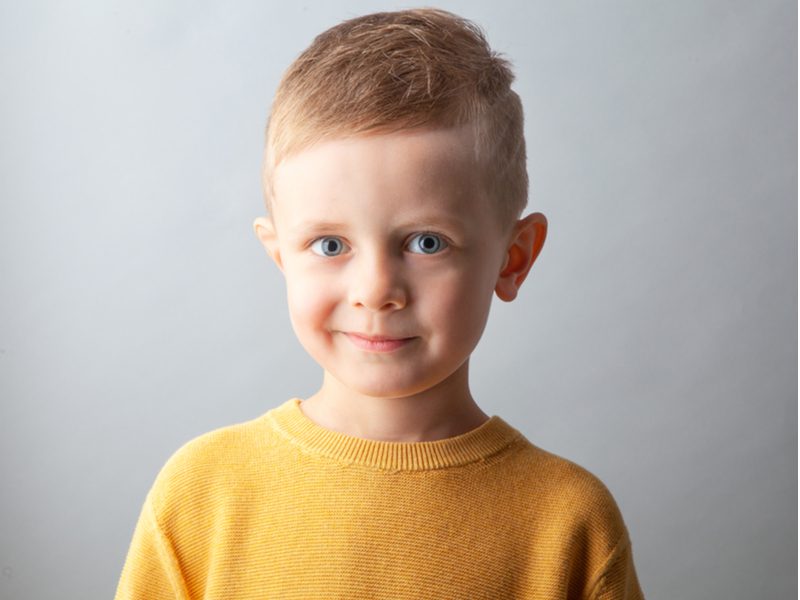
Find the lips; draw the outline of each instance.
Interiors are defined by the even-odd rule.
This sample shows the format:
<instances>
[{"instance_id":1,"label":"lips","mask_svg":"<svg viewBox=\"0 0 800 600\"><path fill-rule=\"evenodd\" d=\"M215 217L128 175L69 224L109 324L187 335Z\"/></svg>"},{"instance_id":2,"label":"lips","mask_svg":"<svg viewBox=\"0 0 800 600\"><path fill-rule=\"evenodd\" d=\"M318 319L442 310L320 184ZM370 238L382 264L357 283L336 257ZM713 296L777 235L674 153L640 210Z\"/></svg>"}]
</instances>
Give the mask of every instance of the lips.
<instances>
[{"instance_id":1,"label":"lips","mask_svg":"<svg viewBox=\"0 0 800 600\"><path fill-rule=\"evenodd\" d=\"M391 352L399 349L414 341L415 337L402 338L380 335L369 335L351 332L344 332L346 336L357 348L368 351L375 352Z\"/></svg>"}]
</instances>

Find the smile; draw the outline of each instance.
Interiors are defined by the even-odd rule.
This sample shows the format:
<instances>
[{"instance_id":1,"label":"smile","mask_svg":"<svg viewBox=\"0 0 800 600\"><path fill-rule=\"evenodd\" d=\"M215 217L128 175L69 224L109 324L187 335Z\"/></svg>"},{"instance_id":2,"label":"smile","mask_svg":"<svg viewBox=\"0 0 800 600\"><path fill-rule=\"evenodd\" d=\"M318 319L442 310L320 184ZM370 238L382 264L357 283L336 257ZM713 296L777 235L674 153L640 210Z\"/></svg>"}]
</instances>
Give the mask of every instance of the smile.
<instances>
[{"instance_id":1,"label":"smile","mask_svg":"<svg viewBox=\"0 0 800 600\"><path fill-rule=\"evenodd\" d=\"M393 338L385 336L370 336L349 332L344 332L347 338L359 349L374 352L391 352L402 348L411 342L416 338Z\"/></svg>"}]
</instances>

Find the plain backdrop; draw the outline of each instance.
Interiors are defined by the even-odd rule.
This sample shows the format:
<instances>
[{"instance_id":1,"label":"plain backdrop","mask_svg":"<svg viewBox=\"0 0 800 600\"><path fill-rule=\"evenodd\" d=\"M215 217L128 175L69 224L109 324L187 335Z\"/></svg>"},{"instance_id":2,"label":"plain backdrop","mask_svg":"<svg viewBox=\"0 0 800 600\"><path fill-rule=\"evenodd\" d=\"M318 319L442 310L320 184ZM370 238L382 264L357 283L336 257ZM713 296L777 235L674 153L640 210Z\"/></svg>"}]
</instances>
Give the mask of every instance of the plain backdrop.
<instances>
[{"instance_id":1,"label":"plain backdrop","mask_svg":"<svg viewBox=\"0 0 800 600\"><path fill-rule=\"evenodd\" d=\"M495 302L487 329L471 363L473 394L485 412L500 415L539 446L581 464L603 480L615 496L630 531L639 578L648 599L781 599L797 597L797 5L793 0L459 1L437 4L480 23L494 48L512 59L525 109L531 188L529 210L543 211L551 221L548 241L517 301ZM203 432L259 416L293 396L308 396L321 383L320 371L295 340L288 321L282 279L252 233L252 220L263 213L259 174L264 125L279 76L321 30L363 13L415 6L399 2L335 1L331 2L110 0L3 2L0 14L0 599L109 598L113 595L142 501L160 467L178 447Z\"/></svg>"}]
</instances>

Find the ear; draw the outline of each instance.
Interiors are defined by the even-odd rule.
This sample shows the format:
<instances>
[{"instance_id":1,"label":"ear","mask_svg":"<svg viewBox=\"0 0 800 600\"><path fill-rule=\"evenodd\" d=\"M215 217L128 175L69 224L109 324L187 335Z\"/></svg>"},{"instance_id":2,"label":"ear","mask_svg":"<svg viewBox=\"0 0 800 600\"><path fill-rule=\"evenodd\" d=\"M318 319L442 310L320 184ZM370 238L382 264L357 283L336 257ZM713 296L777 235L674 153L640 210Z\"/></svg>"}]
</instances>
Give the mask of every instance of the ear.
<instances>
[{"instance_id":1,"label":"ear","mask_svg":"<svg viewBox=\"0 0 800 600\"><path fill-rule=\"evenodd\" d=\"M539 254L545 241L547 229L547 219L542 213L534 213L518 221L513 228L508 248L506 252L505 261L497 280L495 290L498 297L504 301L509 302L515 299L520 288L528 273Z\"/></svg>"},{"instance_id":2,"label":"ear","mask_svg":"<svg viewBox=\"0 0 800 600\"><path fill-rule=\"evenodd\" d=\"M272 219L268 217L259 217L254 220L253 225L254 230L258 238L268 254L272 259L281 271L283 271L282 263L276 230Z\"/></svg>"}]
</instances>

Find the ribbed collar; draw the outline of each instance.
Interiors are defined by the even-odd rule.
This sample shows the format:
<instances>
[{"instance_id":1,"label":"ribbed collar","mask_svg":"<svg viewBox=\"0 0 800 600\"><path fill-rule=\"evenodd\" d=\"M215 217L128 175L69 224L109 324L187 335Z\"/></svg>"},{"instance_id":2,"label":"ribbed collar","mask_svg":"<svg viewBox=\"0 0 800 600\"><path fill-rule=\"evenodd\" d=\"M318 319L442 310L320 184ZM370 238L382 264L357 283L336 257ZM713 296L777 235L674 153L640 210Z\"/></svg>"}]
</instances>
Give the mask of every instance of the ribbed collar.
<instances>
[{"instance_id":1,"label":"ribbed collar","mask_svg":"<svg viewBox=\"0 0 800 600\"><path fill-rule=\"evenodd\" d=\"M391 471L417 471L460 466L486 458L510 446L522 434L502 419L495 415L475 429L454 437L432 441L410 442L397 442L374 440L352 436L324 428L309 419L300 409L301 398L293 398L263 415L274 430L309 452L347 463Z\"/></svg>"}]
</instances>

